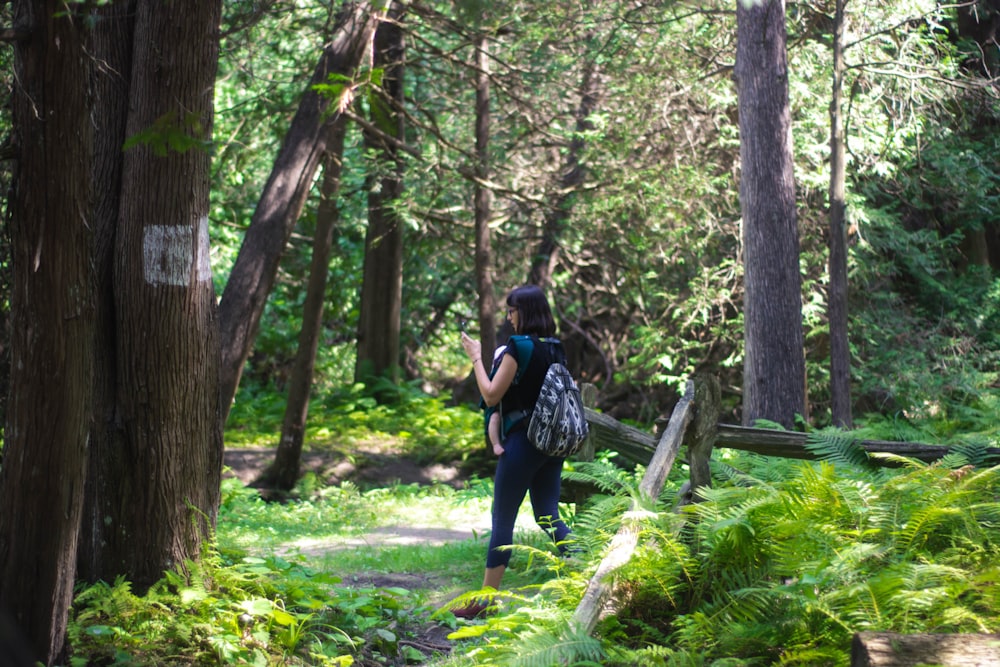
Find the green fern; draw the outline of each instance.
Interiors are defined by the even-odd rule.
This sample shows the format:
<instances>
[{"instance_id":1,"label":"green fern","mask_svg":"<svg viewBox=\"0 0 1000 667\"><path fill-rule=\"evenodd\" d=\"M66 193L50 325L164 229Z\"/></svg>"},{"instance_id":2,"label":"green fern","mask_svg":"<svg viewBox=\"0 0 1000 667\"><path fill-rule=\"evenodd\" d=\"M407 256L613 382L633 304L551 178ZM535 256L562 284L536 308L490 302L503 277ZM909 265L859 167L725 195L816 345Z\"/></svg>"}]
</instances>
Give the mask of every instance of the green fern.
<instances>
[{"instance_id":1,"label":"green fern","mask_svg":"<svg viewBox=\"0 0 1000 667\"><path fill-rule=\"evenodd\" d=\"M599 460L590 462L576 461L571 463L572 467L568 467L563 470L562 476L565 480L593 486L605 494L622 495L625 491L631 494L633 490L638 488L638 484L633 475L627 471L615 465L610 460Z\"/></svg>"},{"instance_id":2,"label":"green fern","mask_svg":"<svg viewBox=\"0 0 1000 667\"><path fill-rule=\"evenodd\" d=\"M961 442L951 446L949 452L941 461L942 466L954 469L969 466L980 468L999 463L995 457L988 452L989 447L988 443L978 440L974 441Z\"/></svg>"},{"instance_id":3,"label":"green fern","mask_svg":"<svg viewBox=\"0 0 1000 667\"><path fill-rule=\"evenodd\" d=\"M702 667L707 664L701 651L689 651L667 647L662 645L655 645L634 649L618 645L611 648L606 665L610 667L632 667L639 665L646 667Z\"/></svg>"},{"instance_id":4,"label":"green fern","mask_svg":"<svg viewBox=\"0 0 1000 667\"><path fill-rule=\"evenodd\" d=\"M805 445L806 450L815 455L818 459L838 464L866 469L876 469L868 453L855 438L849 435L837 432L822 432L814 431L807 435Z\"/></svg>"},{"instance_id":5,"label":"green fern","mask_svg":"<svg viewBox=\"0 0 1000 667\"><path fill-rule=\"evenodd\" d=\"M513 667L550 667L554 665L572 665L599 664L605 656L605 652L600 641L588 635L571 630L567 625L556 630L542 628L523 633L512 646L508 661L504 663Z\"/></svg>"}]
</instances>

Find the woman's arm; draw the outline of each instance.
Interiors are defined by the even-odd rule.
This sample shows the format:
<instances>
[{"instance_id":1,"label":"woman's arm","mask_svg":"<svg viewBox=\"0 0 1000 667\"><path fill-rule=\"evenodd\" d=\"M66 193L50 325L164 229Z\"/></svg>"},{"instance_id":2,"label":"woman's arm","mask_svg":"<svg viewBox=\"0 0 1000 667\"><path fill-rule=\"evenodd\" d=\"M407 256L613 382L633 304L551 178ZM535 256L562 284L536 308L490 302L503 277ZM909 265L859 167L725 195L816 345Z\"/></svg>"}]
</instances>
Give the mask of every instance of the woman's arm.
<instances>
[{"instance_id":1,"label":"woman's arm","mask_svg":"<svg viewBox=\"0 0 1000 667\"><path fill-rule=\"evenodd\" d=\"M499 412L493 412L490 417L487 430L489 439L494 453L498 456L502 455L505 451L502 445L501 428L501 417Z\"/></svg>"},{"instance_id":2,"label":"woman's arm","mask_svg":"<svg viewBox=\"0 0 1000 667\"><path fill-rule=\"evenodd\" d=\"M498 404L512 383L517 371L517 362L515 357L508 352L502 359L500 366L491 379L482 359L481 344L463 332L461 340L463 347L473 362L473 370L479 390L486 405L491 407Z\"/></svg>"}]
</instances>

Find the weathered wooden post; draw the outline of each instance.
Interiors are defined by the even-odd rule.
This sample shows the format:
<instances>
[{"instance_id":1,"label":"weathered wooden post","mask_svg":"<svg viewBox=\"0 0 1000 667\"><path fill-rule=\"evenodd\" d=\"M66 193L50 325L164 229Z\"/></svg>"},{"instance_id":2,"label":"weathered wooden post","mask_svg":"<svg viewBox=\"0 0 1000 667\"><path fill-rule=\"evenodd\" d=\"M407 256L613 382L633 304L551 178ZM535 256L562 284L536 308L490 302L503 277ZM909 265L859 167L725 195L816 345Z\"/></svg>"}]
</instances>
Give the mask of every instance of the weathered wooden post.
<instances>
[{"instance_id":1,"label":"weathered wooden post","mask_svg":"<svg viewBox=\"0 0 1000 667\"><path fill-rule=\"evenodd\" d=\"M721 391L718 379L714 376L702 375L694 377L695 387L694 395L695 417L692 426L685 435L685 443L688 449L688 461L691 477L682 492L681 505L702 500L697 491L700 488L711 486L711 477L709 463L718 431L718 420L721 413Z\"/></svg>"},{"instance_id":2,"label":"weathered wooden post","mask_svg":"<svg viewBox=\"0 0 1000 667\"><path fill-rule=\"evenodd\" d=\"M640 518L645 514L643 504L652 504L659 495L683 441L685 432L693 416L694 383L688 380L685 394L675 407L667 427L662 435L639 487L641 500L633 503L632 510L625 515L622 526L612 540L608 551L589 583L574 615L573 624L578 632L589 635L596 625L604 608L609 604L613 591L610 575L629 560L636 547L640 525Z\"/></svg>"},{"instance_id":3,"label":"weathered wooden post","mask_svg":"<svg viewBox=\"0 0 1000 667\"><path fill-rule=\"evenodd\" d=\"M588 435L581 447L574 457L575 460L588 462L594 460L596 439L592 435ZM593 384L587 383L583 383L580 388L584 408L593 410L596 403L597 395L597 389Z\"/></svg>"}]
</instances>

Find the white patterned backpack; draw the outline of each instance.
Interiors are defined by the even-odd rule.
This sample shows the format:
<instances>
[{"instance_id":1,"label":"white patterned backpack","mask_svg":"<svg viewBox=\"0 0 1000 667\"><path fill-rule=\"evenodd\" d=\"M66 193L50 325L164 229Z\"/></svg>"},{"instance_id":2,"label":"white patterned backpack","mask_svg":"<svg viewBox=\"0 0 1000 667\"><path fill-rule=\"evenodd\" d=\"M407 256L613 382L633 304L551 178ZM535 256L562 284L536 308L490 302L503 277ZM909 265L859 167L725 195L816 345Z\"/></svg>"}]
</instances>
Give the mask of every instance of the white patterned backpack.
<instances>
[{"instance_id":1,"label":"white patterned backpack","mask_svg":"<svg viewBox=\"0 0 1000 667\"><path fill-rule=\"evenodd\" d=\"M589 431L580 391L571 374L564 364L555 360L550 364L543 381L539 395L529 420L527 435L528 439L537 449L551 456L566 457L578 452Z\"/></svg>"}]
</instances>

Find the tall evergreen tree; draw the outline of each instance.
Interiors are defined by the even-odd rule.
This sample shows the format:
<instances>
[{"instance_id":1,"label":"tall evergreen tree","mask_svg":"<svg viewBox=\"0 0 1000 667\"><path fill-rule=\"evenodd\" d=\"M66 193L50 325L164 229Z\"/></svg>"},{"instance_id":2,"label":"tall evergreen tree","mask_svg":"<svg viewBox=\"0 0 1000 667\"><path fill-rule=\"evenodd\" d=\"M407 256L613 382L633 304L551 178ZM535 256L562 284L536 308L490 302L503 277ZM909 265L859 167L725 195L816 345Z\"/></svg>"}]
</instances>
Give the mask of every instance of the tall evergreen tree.
<instances>
[{"instance_id":1,"label":"tall evergreen tree","mask_svg":"<svg viewBox=\"0 0 1000 667\"><path fill-rule=\"evenodd\" d=\"M273 463L264 473L259 481L289 492L298 480L317 351L322 334L322 316L326 293L328 271L338 216L336 200L341 181L344 141L347 125L347 118L342 116L330 128L331 136L328 140L320 202L318 209L306 295L295 360L289 380L287 401L281 432Z\"/></svg>"},{"instance_id":2,"label":"tall evergreen tree","mask_svg":"<svg viewBox=\"0 0 1000 667\"><path fill-rule=\"evenodd\" d=\"M364 381L373 376L387 375L397 378L400 361L400 320L403 279L403 229L402 218L397 208L403 189L403 165L399 153L399 144L403 139L404 114L403 110L404 34L398 22L402 18L403 6L394 1L388 12L388 20L380 25L375 36L375 66L383 71L381 83L370 98L371 122L365 129L365 143L375 154L367 180L368 226L365 242L364 272L361 292L355 376L356 381Z\"/></svg>"},{"instance_id":3,"label":"tall evergreen tree","mask_svg":"<svg viewBox=\"0 0 1000 667\"><path fill-rule=\"evenodd\" d=\"M21 0L14 3L14 22L30 36L15 42L16 85L13 92L14 145L18 159L11 210L13 289L11 296L12 389L6 417L0 487L0 614L8 615L36 660L52 665L62 651L75 578L76 552L85 483L95 324L92 263L89 254L94 232L89 226L90 164L93 136L88 105L85 16L57 0Z\"/></svg>"},{"instance_id":4,"label":"tall evergreen tree","mask_svg":"<svg viewBox=\"0 0 1000 667\"><path fill-rule=\"evenodd\" d=\"M740 150L740 203L742 211L745 295L743 304L745 335L742 421L745 425L764 418L791 428L797 414L805 416L805 380L798 236L791 134L786 46L785 5L783 0L737 0L737 54L735 72L739 102Z\"/></svg>"},{"instance_id":5,"label":"tall evergreen tree","mask_svg":"<svg viewBox=\"0 0 1000 667\"><path fill-rule=\"evenodd\" d=\"M222 427L219 408L219 344L216 302L209 256L208 207L214 101L213 91L217 67L221 0L207 0L183 11L169 4L136 3L125 149L122 155L120 203L114 250L114 287L116 310L116 424L121 433L120 468L105 469L105 478L117 481L94 523L100 525L104 548L99 576L107 581L125 573L139 591L156 582L165 570L200 556L203 541L214 527L222 468Z\"/></svg>"},{"instance_id":6,"label":"tall evergreen tree","mask_svg":"<svg viewBox=\"0 0 1000 667\"><path fill-rule=\"evenodd\" d=\"M846 150L842 111L844 64L845 0L836 0L833 30L833 71L830 110L831 129L830 142L829 237L829 300L828 313L830 336L831 417L835 425L851 429L853 423L851 398L850 371L851 364L848 331L848 292L846 214Z\"/></svg>"},{"instance_id":7,"label":"tall evergreen tree","mask_svg":"<svg viewBox=\"0 0 1000 667\"><path fill-rule=\"evenodd\" d=\"M13 209L15 284L13 303L14 369L0 493L9 509L0 520L0 599L27 634L38 659L52 665L60 651L79 558L85 576L111 580L123 574L141 590L161 577L164 570L199 555L218 507L222 444L217 392L218 344L208 247L208 170L221 2L204 2L183 13L153 2L103 9L88 17L60 2L19 2L16 21L33 36L20 44L15 104L20 187ZM91 82L99 92L122 92L125 102L116 106L88 93ZM87 468L87 444L96 454ZM85 27L98 25L91 42Z\"/></svg>"}]
</instances>

